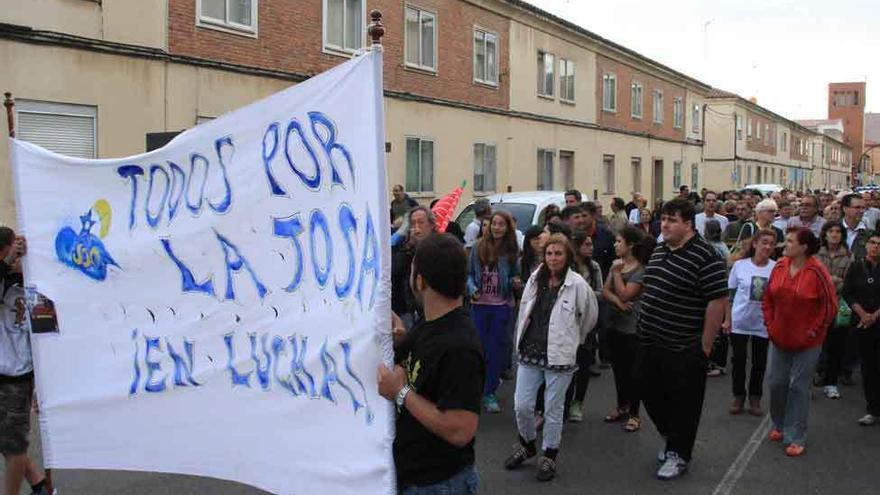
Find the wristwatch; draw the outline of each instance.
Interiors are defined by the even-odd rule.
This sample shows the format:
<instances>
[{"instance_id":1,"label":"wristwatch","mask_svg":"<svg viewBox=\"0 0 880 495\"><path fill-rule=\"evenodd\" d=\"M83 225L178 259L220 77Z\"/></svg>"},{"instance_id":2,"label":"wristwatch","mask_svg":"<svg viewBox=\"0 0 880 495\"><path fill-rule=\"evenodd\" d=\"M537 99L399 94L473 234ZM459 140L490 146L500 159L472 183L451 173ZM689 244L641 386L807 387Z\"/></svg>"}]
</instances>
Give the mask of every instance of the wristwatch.
<instances>
[{"instance_id":1,"label":"wristwatch","mask_svg":"<svg viewBox=\"0 0 880 495\"><path fill-rule=\"evenodd\" d=\"M398 393L395 400L397 406L401 409L404 405L405 399L409 392L412 390L409 384L405 384Z\"/></svg>"}]
</instances>

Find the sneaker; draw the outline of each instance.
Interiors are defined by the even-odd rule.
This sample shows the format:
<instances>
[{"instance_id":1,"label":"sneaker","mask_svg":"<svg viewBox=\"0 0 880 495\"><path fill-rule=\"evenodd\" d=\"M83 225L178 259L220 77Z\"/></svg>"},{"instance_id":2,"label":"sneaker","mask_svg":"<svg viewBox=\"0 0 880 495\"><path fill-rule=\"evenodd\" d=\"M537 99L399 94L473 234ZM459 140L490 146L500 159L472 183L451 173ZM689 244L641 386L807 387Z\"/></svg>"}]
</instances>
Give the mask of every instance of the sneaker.
<instances>
[{"instance_id":1,"label":"sneaker","mask_svg":"<svg viewBox=\"0 0 880 495\"><path fill-rule=\"evenodd\" d=\"M537 451L531 451L522 445L517 445L515 451L505 460L504 465L505 469L509 470L513 470L517 468L526 461L536 455Z\"/></svg>"},{"instance_id":2,"label":"sneaker","mask_svg":"<svg viewBox=\"0 0 880 495\"><path fill-rule=\"evenodd\" d=\"M734 415L738 415L742 413L744 408L744 397L735 397L732 401L730 406L728 410L729 414Z\"/></svg>"},{"instance_id":3,"label":"sneaker","mask_svg":"<svg viewBox=\"0 0 880 495\"><path fill-rule=\"evenodd\" d=\"M707 372L707 376L710 377L718 377L724 374L725 372L723 368L719 367L716 365L712 364Z\"/></svg>"},{"instance_id":4,"label":"sneaker","mask_svg":"<svg viewBox=\"0 0 880 495\"><path fill-rule=\"evenodd\" d=\"M496 414L501 412L501 407L495 395L493 394L483 398L483 407L485 412L490 413Z\"/></svg>"},{"instance_id":5,"label":"sneaker","mask_svg":"<svg viewBox=\"0 0 880 495\"><path fill-rule=\"evenodd\" d=\"M782 432L781 431L774 428L772 428L768 436L769 440L773 442L780 442L782 441L784 436Z\"/></svg>"},{"instance_id":6,"label":"sneaker","mask_svg":"<svg viewBox=\"0 0 880 495\"><path fill-rule=\"evenodd\" d=\"M539 459L538 471L536 475L536 479L543 482L552 480L556 475L556 461L545 456L542 456L540 460Z\"/></svg>"},{"instance_id":7,"label":"sneaker","mask_svg":"<svg viewBox=\"0 0 880 495\"><path fill-rule=\"evenodd\" d=\"M876 425L879 420L880 422L880 417L871 414L867 414L859 419L858 424L862 426L872 426Z\"/></svg>"},{"instance_id":8,"label":"sneaker","mask_svg":"<svg viewBox=\"0 0 880 495\"><path fill-rule=\"evenodd\" d=\"M831 399L840 399L841 396L837 387L838 386L830 385L824 387L823 391L826 398Z\"/></svg>"},{"instance_id":9,"label":"sneaker","mask_svg":"<svg viewBox=\"0 0 880 495\"><path fill-rule=\"evenodd\" d=\"M804 446L792 443L785 450L786 456L793 457L799 457L805 454L805 448Z\"/></svg>"},{"instance_id":10,"label":"sneaker","mask_svg":"<svg viewBox=\"0 0 880 495\"><path fill-rule=\"evenodd\" d=\"M578 401L573 401L569 409L569 417L570 421L578 423L583 421L583 415L582 402Z\"/></svg>"},{"instance_id":11,"label":"sneaker","mask_svg":"<svg viewBox=\"0 0 880 495\"><path fill-rule=\"evenodd\" d=\"M664 447L658 452L657 457L657 462L661 464L665 463L667 455L667 452L665 447Z\"/></svg>"},{"instance_id":12,"label":"sneaker","mask_svg":"<svg viewBox=\"0 0 880 495\"><path fill-rule=\"evenodd\" d=\"M687 471L688 463L684 460L675 452L671 451L666 453L664 464L658 470L656 475L659 480L672 480L681 477Z\"/></svg>"}]
</instances>

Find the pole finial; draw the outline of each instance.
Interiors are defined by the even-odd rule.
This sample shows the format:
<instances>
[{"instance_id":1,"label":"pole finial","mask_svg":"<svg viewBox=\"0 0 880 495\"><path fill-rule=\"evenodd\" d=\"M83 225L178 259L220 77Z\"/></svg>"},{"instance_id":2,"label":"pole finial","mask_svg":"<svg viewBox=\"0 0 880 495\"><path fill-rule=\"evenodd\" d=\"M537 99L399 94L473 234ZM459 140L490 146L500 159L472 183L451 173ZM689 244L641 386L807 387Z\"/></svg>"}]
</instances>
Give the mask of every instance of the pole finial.
<instances>
[{"instance_id":1,"label":"pole finial","mask_svg":"<svg viewBox=\"0 0 880 495\"><path fill-rule=\"evenodd\" d=\"M385 28L382 22L382 13L378 10L373 10L370 12L371 22L368 28L368 34L373 45L381 45L381 39L385 33Z\"/></svg>"},{"instance_id":2,"label":"pole finial","mask_svg":"<svg viewBox=\"0 0 880 495\"><path fill-rule=\"evenodd\" d=\"M4 92L5 99L3 104L6 109L7 115L7 121L9 133L9 137L15 138L15 128L14 109L15 103L11 92Z\"/></svg>"}]
</instances>

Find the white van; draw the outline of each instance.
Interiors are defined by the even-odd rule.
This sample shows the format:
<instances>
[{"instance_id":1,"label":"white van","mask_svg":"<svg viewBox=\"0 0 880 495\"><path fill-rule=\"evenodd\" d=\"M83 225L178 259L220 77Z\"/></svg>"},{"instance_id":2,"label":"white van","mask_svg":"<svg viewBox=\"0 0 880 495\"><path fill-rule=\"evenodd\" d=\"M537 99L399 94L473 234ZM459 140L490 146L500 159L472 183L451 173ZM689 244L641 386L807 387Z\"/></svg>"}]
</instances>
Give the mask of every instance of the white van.
<instances>
[{"instance_id":1,"label":"white van","mask_svg":"<svg viewBox=\"0 0 880 495\"><path fill-rule=\"evenodd\" d=\"M494 210L499 209L509 212L516 220L518 230L524 233L530 226L541 224L540 215L544 208L551 204L556 204L561 210L565 205L564 191L528 191L526 192L514 192L494 194L486 198ZM458 216L455 221L464 231L474 218L474 202L470 202Z\"/></svg>"}]
</instances>

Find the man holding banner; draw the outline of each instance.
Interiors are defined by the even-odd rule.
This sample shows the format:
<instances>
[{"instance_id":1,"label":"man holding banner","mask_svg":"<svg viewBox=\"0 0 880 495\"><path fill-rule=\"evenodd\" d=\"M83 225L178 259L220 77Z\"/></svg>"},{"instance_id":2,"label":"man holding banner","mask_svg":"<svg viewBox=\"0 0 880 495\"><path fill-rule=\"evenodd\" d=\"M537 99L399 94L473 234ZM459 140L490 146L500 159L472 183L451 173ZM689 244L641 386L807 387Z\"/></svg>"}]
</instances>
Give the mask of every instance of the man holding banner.
<instances>
[{"instance_id":1,"label":"man holding banner","mask_svg":"<svg viewBox=\"0 0 880 495\"><path fill-rule=\"evenodd\" d=\"M34 386L33 364L31 356L28 323L28 316L24 302L24 291L22 287L21 259L25 252L24 238L17 238L14 231L7 227L0 227L0 295L0 378L0 449L5 461L5 495L18 495L23 478L30 482L34 495L45 495L51 492L46 477L27 456L31 406Z\"/></svg>"},{"instance_id":2,"label":"man holding banner","mask_svg":"<svg viewBox=\"0 0 880 495\"><path fill-rule=\"evenodd\" d=\"M394 451L399 493L410 495L445 493L465 495L477 493L478 478L475 468L474 440L478 424L485 374L485 364L476 330L468 313L463 307L462 295L465 289L467 257L461 243L450 234L433 234L421 241L416 250L412 265L411 286L417 302L424 312L424 319L406 335L398 328L394 333L402 337L395 350L397 365L391 370L380 364L378 381L379 393L388 400L396 402L398 410ZM396 325L403 325L395 317Z\"/></svg>"}]
</instances>

